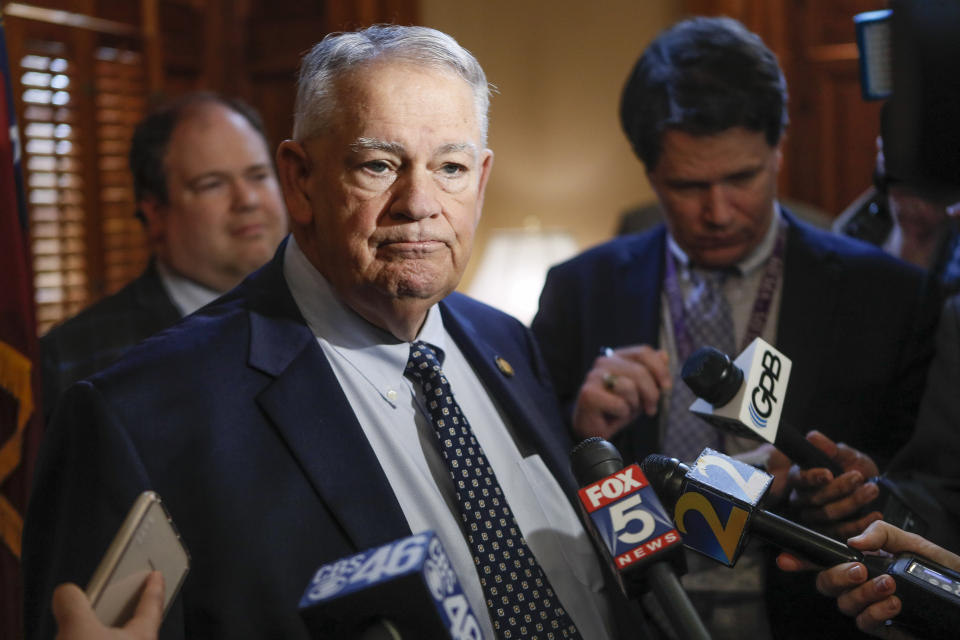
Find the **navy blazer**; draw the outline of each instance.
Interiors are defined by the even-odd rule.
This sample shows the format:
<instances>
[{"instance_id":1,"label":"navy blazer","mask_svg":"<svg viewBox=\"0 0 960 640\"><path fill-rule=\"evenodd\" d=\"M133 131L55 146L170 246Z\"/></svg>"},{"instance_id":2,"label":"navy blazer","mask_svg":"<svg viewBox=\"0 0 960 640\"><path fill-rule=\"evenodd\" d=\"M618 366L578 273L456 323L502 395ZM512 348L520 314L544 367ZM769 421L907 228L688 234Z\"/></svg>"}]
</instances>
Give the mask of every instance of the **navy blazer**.
<instances>
[{"instance_id":1,"label":"navy blazer","mask_svg":"<svg viewBox=\"0 0 960 640\"><path fill-rule=\"evenodd\" d=\"M805 431L815 428L872 455L882 468L910 437L933 351L933 339L941 298L936 282L918 270L863 243L815 229L785 212L788 229L776 345L793 363L782 419ZM550 270L541 298L540 308L532 326L568 416L578 391L600 348L642 344L659 346L663 272L666 230L662 224L647 233L618 237ZM658 416L642 416L615 438L626 460L637 460L659 450Z\"/></svg>"},{"instance_id":2,"label":"navy blazer","mask_svg":"<svg viewBox=\"0 0 960 640\"><path fill-rule=\"evenodd\" d=\"M189 548L193 564L182 593L164 624L162 638L304 638L307 634L297 614L298 601L315 570L324 563L411 534L407 522L385 476L317 341L303 320L282 275L282 246L274 260L223 298L135 348L117 364L68 390L44 444L25 527L23 557L26 592L27 638L52 637L54 629L49 609L52 587L65 580L85 584L133 500L143 490L152 489L161 495ZM567 464L570 447L547 375L531 334L516 319L455 293L440 303L444 324L518 435L520 449L537 451L571 497L575 486ZM507 359L516 374L509 378L496 367L495 357Z\"/></svg>"},{"instance_id":3,"label":"navy blazer","mask_svg":"<svg viewBox=\"0 0 960 640\"><path fill-rule=\"evenodd\" d=\"M40 340L41 370L43 386L43 403L45 420L50 421L57 400L62 392L76 381L86 378L117 360L132 346L149 336L175 324L182 316L164 288L154 261L151 261L143 273L119 291L103 299L46 333Z\"/></svg>"}]
</instances>

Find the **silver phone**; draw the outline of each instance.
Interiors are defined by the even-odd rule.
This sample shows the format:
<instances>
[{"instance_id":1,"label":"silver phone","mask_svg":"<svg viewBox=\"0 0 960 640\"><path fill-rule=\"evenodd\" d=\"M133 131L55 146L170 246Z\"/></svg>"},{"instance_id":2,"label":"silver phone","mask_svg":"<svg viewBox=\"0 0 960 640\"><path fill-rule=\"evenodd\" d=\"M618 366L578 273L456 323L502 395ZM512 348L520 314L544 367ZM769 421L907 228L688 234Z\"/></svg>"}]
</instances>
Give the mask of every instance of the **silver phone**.
<instances>
[{"instance_id":1,"label":"silver phone","mask_svg":"<svg viewBox=\"0 0 960 640\"><path fill-rule=\"evenodd\" d=\"M146 578L152 570L158 570L163 574L165 586L163 611L165 615L183 583L189 568L189 555L167 511L157 494L146 490L137 498L88 584L86 593L99 620L107 626L122 626L133 616Z\"/></svg>"}]
</instances>

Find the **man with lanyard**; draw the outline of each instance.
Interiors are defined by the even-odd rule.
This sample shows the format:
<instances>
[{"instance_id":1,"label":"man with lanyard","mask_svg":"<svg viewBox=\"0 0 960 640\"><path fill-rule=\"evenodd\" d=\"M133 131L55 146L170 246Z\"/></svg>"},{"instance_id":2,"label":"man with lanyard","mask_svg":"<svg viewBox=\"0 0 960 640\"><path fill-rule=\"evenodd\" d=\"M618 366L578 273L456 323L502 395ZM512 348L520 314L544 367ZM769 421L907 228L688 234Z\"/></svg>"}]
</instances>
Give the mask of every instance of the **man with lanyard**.
<instances>
[{"instance_id":1,"label":"man with lanyard","mask_svg":"<svg viewBox=\"0 0 960 640\"><path fill-rule=\"evenodd\" d=\"M794 361L782 418L804 430L817 428L827 435L814 438L847 472L835 479L826 468L793 473L794 504L806 520L839 537L854 535L882 514L867 506L878 496L878 487L868 480L909 437L924 383L939 302L936 287L928 287L922 273L864 245L804 225L775 201L786 117L786 83L773 53L740 23L727 18L696 18L679 23L661 34L639 59L624 89L621 106L622 125L665 212L666 223L646 233L617 238L550 271L533 326L576 437L600 436L612 439L629 462L657 451L689 461L707 446L763 464L770 449L717 431L688 412L694 396L678 378L683 362L698 347L709 344L735 356L758 335L775 346ZM694 562L684 584L701 598L701 613L716 637L769 637L771 630L763 616L761 567L757 555L742 557L733 573ZM778 637L818 637L816 632L783 620L788 608L804 612L806 620L831 626L798 600L817 597L808 575L794 589L766 588L770 598L789 598L789 607L769 601L773 630ZM780 496L786 492L786 466L776 484Z\"/></svg>"}]
</instances>

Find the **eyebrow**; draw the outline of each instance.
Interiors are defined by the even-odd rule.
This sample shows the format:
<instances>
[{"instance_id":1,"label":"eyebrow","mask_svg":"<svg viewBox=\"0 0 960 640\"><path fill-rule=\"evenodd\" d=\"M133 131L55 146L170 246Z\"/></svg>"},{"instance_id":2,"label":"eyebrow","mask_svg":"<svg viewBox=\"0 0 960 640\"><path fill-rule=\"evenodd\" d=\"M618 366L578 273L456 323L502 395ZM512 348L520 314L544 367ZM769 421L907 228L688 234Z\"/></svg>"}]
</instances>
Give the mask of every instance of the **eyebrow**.
<instances>
[{"instance_id":1,"label":"eyebrow","mask_svg":"<svg viewBox=\"0 0 960 640\"><path fill-rule=\"evenodd\" d=\"M351 150L355 153L362 151L382 151L393 154L398 156L402 156L406 154L405 148L401 143L382 140L376 138L360 137L355 140L350 146ZM449 143L441 146L438 150L439 154L462 152L476 154L477 148L475 144L467 142Z\"/></svg>"},{"instance_id":2,"label":"eyebrow","mask_svg":"<svg viewBox=\"0 0 960 640\"><path fill-rule=\"evenodd\" d=\"M232 175L232 171L223 169L208 170L186 179L187 185L207 178L228 176ZM271 170L271 165L266 162L261 163L254 163L240 169L240 173L247 173L252 171Z\"/></svg>"},{"instance_id":3,"label":"eyebrow","mask_svg":"<svg viewBox=\"0 0 960 640\"><path fill-rule=\"evenodd\" d=\"M404 155L404 149L403 145L397 142L391 142L369 137L359 137L349 146L353 152L368 151L368 150L383 151L397 155Z\"/></svg>"},{"instance_id":4,"label":"eyebrow","mask_svg":"<svg viewBox=\"0 0 960 640\"><path fill-rule=\"evenodd\" d=\"M668 177L664 179L665 184L675 187L701 187L726 181L752 177L760 173L765 168L761 165L753 166L729 173L716 180L709 180L689 179L681 177Z\"/></svg>"}]
</instances>

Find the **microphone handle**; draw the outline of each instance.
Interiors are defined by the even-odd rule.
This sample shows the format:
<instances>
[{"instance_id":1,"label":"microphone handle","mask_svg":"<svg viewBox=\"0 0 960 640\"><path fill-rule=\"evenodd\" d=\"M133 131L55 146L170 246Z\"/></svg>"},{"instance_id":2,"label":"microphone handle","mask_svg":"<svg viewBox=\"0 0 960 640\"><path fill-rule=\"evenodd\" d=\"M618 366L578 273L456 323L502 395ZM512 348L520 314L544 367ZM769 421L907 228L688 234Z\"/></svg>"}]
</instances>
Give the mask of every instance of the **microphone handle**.
<instances>
[{"instance_id":1,"label":"microphone handle","mask_svg":"<svg viewBox=\"0 0 960 640\"><path fill-rule=\"evenodd\" d=\"M786 550L797 553L822 566L829 566L849 562L864 562L864 554L835 539L798 524L769 511L758 509L752 515L749 526L750 532Z\"/></svg>"},{"instance_id":2,"label":"microphone handle","mask_svg":"<svg viewBox=\"0 0 960 640\"><path fill-rule=\"evenodd\" d=\"M670 564L664 561L654 563L648 568L646 577L652 587L652 591L668 618L680 640L710 640L710 635L681 585L679 580Z\"/></svg>"},{"instance_id":3,"label":"microphone handle","mask_svg":"<svg viewBox=\"0 0 960 640\"><path fill-rule=\"evenodd\" d=\"M816 468L828 468L836 478L845 471L824 452L809 441L797 430L790 425L782 422L775 438L774 445L801 467L805 469Z\"/></svg>"}]
</instances>

